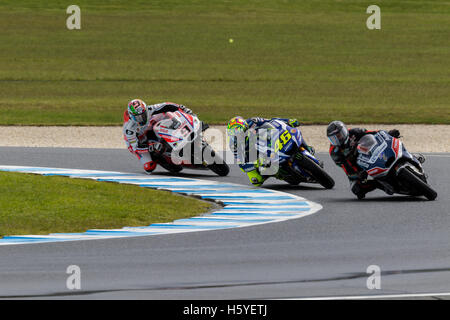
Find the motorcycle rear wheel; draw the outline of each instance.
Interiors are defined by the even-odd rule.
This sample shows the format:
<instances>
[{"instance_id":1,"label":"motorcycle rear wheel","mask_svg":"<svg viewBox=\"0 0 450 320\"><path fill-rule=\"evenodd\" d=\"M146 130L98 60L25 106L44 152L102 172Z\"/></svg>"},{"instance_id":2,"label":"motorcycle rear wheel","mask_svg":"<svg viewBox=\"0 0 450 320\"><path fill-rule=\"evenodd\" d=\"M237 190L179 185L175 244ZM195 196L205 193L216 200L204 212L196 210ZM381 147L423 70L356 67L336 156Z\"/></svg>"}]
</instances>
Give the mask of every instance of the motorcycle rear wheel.
<instances>
[{"instance_id":1,"label":"motorcycle rear wheel","mask_svg":"<svg viewBox=\"0 0 450 320\"><path fill-rule=\"evenodd\" d=\"M203 141L204 145L203 151L204 153L206 148L210 154L215 157L218 162L219 163L216 162L212 164L207 165L207 168L214 172L215 173L220 176L226 176L229 174L230 170L229 166L228 166L220 156L216 155L216 153L212 148L210 145Z\"/></svg>"},{"instance_id":2,"label":"motorcycle rear wheel","mask_svg":"<svg viewBox=\"0 0 450 320\"><path fill-rule=\"evenodd\" d=\"M220 176L226 176L229 174L230 170L229 166L226 163L220 164L215 163L211 165L208 165L208 168L215 173Z\"/></svg>"}]
</instances>

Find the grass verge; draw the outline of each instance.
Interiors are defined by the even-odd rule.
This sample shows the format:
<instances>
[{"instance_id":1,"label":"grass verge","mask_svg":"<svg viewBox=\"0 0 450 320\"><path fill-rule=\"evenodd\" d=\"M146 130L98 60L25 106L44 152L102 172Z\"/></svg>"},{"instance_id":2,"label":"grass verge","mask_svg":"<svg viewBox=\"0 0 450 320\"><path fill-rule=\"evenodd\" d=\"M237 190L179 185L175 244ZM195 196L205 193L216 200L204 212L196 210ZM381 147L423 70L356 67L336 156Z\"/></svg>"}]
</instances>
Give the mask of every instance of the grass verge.
<instances>
[{"instance_id":1,"label":"grass verge","mask_svg":"<svg viewBox=\"0 0 450 320\"><path fill-rule=\"evenodd\" d=\"M0 172L0 237L7 235L59 233L63 232L83 232L89 229L98 228L112 229L128 226L143 226L159 222L170 222L176 219L189 217L206 212L211 208L211 204L191 198L172 194L164 191L151 190L137 186L93 181L80 179L72 179L65 177L49 177L29 174Z\"/></svg>"},{"instance_id":2,"label":"grass verge","mask_svg":"<svg viewBox=\"0 0 450 320\"><path fill-rule=\"evenodd\" d=\"M130 98L141 97L148 103L175 101L189 106L205 121L222 125L234 115L298 117L304 123L327 123L335 118L350 123L450 123L450 6L447 0L380 0L376 3L381 9L381 30L368 30L366 26L366 8L374 3L370 0L308 0L302 1L280 0L126 0L77 0L82 16L81 30L67 31L65 10L72 2L64 0L3 0L0 7L0 124L57 125L116 125L121 123L123 111Z\"/></svg>"}]
</instances>

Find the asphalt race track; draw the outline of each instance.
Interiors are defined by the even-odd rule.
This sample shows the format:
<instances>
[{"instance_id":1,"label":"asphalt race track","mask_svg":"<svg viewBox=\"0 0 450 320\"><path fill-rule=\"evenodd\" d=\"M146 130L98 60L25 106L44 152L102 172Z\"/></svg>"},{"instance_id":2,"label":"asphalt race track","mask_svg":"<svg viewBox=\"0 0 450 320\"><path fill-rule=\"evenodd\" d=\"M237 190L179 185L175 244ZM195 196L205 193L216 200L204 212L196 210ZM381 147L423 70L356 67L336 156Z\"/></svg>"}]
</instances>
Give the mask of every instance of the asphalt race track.
<instances>
[{"instance_id":1,"label":"asphalt race track","mask_svg":"<svg viewBox=\"0 0 450 320\"><path fill-rule=\"evenodd\" d=\"M380 191L373 192L363 201L359 201L350 193L344 173L333 165L327 154L319 154L327 170L336 179L336 188L327 191L316 185L291 186L271 179L264 187L297 194L322 205L323 209L312 215L299 219L244 228L120 239L6 246L0 247L0 298L140 299L242 299L330 297L432 293L429 298L450 299L450 154L429 154L424 165L430 177L430 183L439 193L438 199L432 202L403 196L388 196ZM0 164L106 170L140 173L139 163L127 150L97 149L21 148L1 147L0 152ZM220 178L207 171L186 171L183 176L247 184L247 178L234 166L229 177ZM81 290L70 291L66 287L68 265L78 265L81 269ZM366 285L368 275L366 271L369 265L378 265L381 269L381 290L369 290ZM448 293L447 297L436 293Z\"/></svg>"}]
</instances>

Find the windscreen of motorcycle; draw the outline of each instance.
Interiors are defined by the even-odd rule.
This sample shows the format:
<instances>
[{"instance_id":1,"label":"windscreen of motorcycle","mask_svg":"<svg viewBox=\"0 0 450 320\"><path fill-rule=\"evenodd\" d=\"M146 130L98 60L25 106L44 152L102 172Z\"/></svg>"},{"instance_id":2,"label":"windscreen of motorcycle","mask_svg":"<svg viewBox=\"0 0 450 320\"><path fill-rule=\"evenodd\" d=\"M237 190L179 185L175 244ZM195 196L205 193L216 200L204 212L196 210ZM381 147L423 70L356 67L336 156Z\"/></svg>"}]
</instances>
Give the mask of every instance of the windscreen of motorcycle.
<instances>
[{"instance_id":1,"label":"windscreen of motorcycle","mask_svg":"<svg viewBox=\"0 0 450 320\"><path fill-rule=\"evenodd\" d=\"M155 125L153 129L157 136L162 139L170 145L173 149L177 149L183 146L187 143L191 142L197 137L199 125L199 120L195 117L183 113L179 111L175 112L167 112L162 119L158 121Z\"/></svg>"},{"instance_id":2,"label":"windscreen of motorcycle","mask_svg":"<svg viewBox=\"0 0 450 320\"><path fill-rule=\"evenodd\" d=\"M375 138L372 134L367 134L361 138L358 144L357 148L359 152L364 154L366 155L370 155L370 153L377 144L377 142Z\"/></svg>"}]
</instances>

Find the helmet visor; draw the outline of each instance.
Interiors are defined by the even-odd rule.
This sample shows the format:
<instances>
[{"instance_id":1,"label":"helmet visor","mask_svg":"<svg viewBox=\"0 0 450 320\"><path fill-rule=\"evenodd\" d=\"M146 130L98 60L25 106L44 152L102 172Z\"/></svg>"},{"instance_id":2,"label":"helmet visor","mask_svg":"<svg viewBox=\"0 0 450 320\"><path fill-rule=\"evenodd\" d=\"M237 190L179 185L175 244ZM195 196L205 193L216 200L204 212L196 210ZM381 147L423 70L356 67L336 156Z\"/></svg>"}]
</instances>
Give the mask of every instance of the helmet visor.
<instances>
[{"instance_id":1,"label":"helmet visor","mask_svg":"<svg viewBox=\"0 0 450 320\"><path fill-rule=\"evenodd\" d=\"M244 132L243 128L237 127L233 127L235 128L228 129L227 132L227 137L230 150L234 153L236 153L245 149L245 143L247 136L247 132Z\"/></svg>"},{"instance_id":2,"label":"helmet visor","mask_svg":"<svg viewBox=\"0 0 450 320\"><path fill-rule=\"evenodd\" d=\"M144 113L138 115L134 115L134 120L140 124L142 125L146 123L147 121L147 115L144 111Z\"/></svg>"},{"instance_id":3,"label":"helmet visor","mask_svg":"<svg viewBox=\"0 0 450 320\"><path fill-rule=\"evenodd\" d=\"M340 146L346 143L348 138L348 132L347 128L343 127L344 128L341 128L336 132L330 135L328 135L328 139L329 139L331 144L335 146Z\"/></svg>"},{"instance_id":4,"label":"helmet visor","mask_svg":"<svg viewBox=\"0 0 450 320\"><path fill-rule=\"evenodd\" d=\"M235 136L229 136L229 147L230 149L233 153L237 151L237 137Z\"/></svg>"}]
</instances>

